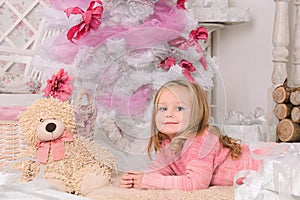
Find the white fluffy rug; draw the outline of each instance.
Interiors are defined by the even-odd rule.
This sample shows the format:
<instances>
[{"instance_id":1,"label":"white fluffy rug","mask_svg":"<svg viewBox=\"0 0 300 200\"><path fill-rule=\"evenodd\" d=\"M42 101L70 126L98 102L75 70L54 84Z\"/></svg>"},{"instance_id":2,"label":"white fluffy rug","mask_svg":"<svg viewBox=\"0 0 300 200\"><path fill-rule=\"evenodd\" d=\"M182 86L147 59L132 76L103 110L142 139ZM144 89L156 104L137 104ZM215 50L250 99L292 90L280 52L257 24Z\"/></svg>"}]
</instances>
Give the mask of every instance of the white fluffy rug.
<instances>
[{"instance_id":1,"label":"white fluffy rug","mask_svg":"<svg viewBox=\"0 0 300 200\"><path fill-rule=\"evenodd\" d=\"M233 187L219 186L214 186L204 190L199 190L191 192L187 192L174 190L146 190L128 189L118 188L119 177L115 177L113 184L107 187L98 190L91 193L86 197L96 200L233 200L234 196Z\"/></svg>"},{"instance_id":2,"label":"white fluffy rug","mask_svg":"<svg viewBox=\"0 0 300 200\"><path fill-rule=\"evenodd\" d=\"M31 199L38 200L43 200L48 199L59 200L63 199L74 200L134 200L234 200L234 194L233 187L227 187L215 186L208 189L189 192L180 191L172 190L147 190L127 189L123 189L118 187L119 180L118 176L114 177L112 184L108 186L94 191L90 193L85 197L73 195L63 192L59 191L50 184L50 183L43 179L37 179L33 181L24 183L15 183L19 175L15 174L10 174L0 172L0 199L11 200ZM10 180L14 182L14 183L5 182L5 180Z\"/></svg>"}]
</instances>

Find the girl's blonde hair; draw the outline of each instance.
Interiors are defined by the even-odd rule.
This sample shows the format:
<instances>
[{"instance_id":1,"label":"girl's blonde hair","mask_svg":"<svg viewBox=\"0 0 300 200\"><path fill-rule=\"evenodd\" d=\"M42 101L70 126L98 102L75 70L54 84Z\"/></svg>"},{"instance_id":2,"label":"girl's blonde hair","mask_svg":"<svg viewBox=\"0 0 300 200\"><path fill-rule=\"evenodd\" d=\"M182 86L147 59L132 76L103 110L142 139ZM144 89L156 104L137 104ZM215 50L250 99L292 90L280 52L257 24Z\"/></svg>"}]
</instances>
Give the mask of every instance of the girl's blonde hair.
<instances>
[{"instance_id":1,"label":"girl's blonde hair","mask_svg":"<svg viewBox=\"0 0 300 200\"><path fill-rule=\"evenodd\" d=\"M151 130L151 136L147 147L149 156L151 157L151 152L153 148L156 153L159 149L160 150L163 140L168 138L168 136L158 131L156 124L157 107L159 99L164 89L171 87L185 87L188 91L191 98L191 111L190 122L187 128L181 132L176 135L172 140L170 144L170 149L176 152L180 152L187 138L199 135L203 133L205 129L217 135L221 143L224 147L229 149L232 157L234 159L238 158L242 152L241 147L237 140L235 140L225 135L222 135L218 128L209 125L210 112L208 100L207 95L205 91L199 84L195 83L191 83L186 80L178 79L180 80L176 80L170 81L163 85L157 92L154 99L154 105L152 113Z\"/></svg>"}]
</instances>

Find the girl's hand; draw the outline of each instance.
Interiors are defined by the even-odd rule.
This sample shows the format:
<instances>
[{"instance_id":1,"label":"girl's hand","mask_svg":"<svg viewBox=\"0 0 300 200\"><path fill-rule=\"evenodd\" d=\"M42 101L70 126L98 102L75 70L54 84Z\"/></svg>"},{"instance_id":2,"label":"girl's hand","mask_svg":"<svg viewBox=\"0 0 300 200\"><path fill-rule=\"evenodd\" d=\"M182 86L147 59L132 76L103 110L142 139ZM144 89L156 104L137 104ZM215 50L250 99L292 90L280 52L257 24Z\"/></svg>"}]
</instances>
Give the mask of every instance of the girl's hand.
<instances>
[{"instance_id":1,"label":"girl's hand","mask_svg":"<svg viewBox=\"0 0 300 200\"><path fill-rule=\"evenodd\" d=\"M144 175L144 173L143 172L129 171L128 174L132 176L133 176L133 188L140 189L141 189L142 180Z\"/></svg>"},{"instance_id":2,"label":"girl's hand","mask_svg":"<svg viewBox=\"0 0 300 200\"><path fill-rule=\"evenodd\" d=\"M133 188L133 186L134 176L131 174L127 173L123 175L122 175L119 183L119 187L124 188Z\"/></svg>"}]
</instances>

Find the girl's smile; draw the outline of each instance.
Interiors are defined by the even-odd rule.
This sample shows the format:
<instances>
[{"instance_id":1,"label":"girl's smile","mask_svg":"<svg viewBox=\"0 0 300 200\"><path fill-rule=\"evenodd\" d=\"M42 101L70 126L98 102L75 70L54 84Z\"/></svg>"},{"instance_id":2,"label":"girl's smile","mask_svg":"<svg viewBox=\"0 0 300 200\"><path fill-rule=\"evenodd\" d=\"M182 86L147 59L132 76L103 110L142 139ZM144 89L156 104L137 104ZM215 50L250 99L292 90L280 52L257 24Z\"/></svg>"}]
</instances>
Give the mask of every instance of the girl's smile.
<instances>
[{"instance_id":1,"label":"girl's smile","mask_svg":"<svg viewBox=\"0 0 300 200\"><path fill-rule=\"evenodd\" d=\"M164 124L168 125L169 124L178 124L178 122L165 122Z\"/></svg>"}]
</instances>

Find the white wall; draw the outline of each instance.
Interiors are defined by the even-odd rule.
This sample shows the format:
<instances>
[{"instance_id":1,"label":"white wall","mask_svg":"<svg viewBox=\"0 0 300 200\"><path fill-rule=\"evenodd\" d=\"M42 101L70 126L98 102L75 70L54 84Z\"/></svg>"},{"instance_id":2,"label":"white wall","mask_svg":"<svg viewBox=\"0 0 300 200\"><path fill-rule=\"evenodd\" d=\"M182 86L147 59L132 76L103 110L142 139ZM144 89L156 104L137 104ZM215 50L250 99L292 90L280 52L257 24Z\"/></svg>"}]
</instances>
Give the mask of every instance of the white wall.
<instances>
[{"instance_id":1,"label":"white wall","mask_svg":"<svg viewBox=\"0 0 300 200\"><path fill-rule=\"evenodd\" d=\"M255 108L259 106L264 109L267 115L272 115L273 110L273 101L271 95L271 76L273 68L272 55L273 46L272 41L272 36L275 11L275 4L273 0L231 0L229 3L230 7L250 8L251 21L247 23L233 25L217 31L214 35L214 47L213 54L217 56L220 62L219 69L224 86L219 79L215 91L218 96L216 104L225 112L232 111L237 111L242 112L246 115L254 112ZM224 116L220 116L218 121L222 121Z\"/></svg>"}]
</instances>

